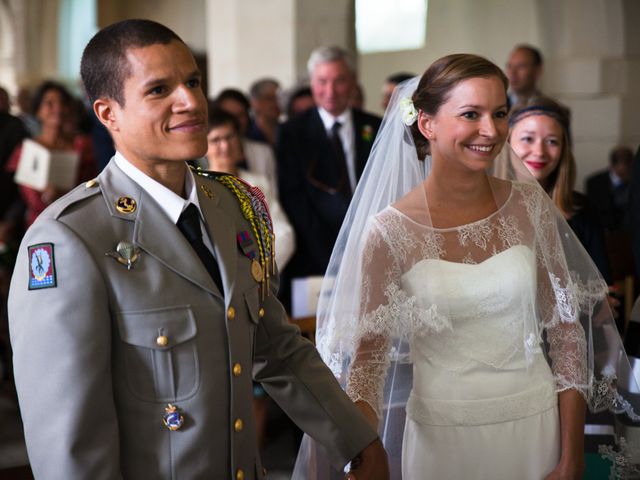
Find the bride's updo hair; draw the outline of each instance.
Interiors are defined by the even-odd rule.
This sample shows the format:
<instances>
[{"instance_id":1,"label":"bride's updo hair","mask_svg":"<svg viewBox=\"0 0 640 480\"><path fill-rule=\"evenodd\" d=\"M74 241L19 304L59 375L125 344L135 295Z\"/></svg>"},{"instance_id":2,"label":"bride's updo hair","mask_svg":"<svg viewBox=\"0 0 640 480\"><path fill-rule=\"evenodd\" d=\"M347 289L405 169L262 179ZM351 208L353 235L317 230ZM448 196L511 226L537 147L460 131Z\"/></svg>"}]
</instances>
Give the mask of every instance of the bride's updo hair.
<instances>
[{"instance_id":1,"label":"bride's updo hair","mask_svg":"<svg viewBox=\"0 0 640 480\"><path fill-rule=\"evenodd\" d=\"M505 91L505 101L508 84L508 79L499 67L483 57L471 54L453 54L441 58L432 63L423 75L412 97L413 104L418 111L422 111L430 115L436 115L439 109L449 98L450 91L460 82L470 78L485 77L496 77L503 83ZM429 153L429 142L418 129L418 121L411 126L411 130L419 159L424 159Z\"/></svg>"}]
</instances>

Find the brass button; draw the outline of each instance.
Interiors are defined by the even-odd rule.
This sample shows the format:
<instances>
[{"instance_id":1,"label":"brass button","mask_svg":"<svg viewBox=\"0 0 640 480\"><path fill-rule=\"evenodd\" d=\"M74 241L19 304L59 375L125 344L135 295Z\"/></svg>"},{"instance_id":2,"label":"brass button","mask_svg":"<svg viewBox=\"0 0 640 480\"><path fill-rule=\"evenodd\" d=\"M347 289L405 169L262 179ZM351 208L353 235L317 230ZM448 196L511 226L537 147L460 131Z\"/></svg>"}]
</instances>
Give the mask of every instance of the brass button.
<instances>
[{"instance_id":1,"label":"brass button","mask_svg":"<svg viewBox=\"0 0 640 480\"><path fill-rule=\"evenodd\" d=\"M156 342L158 346L163 347L167 346L169 342L169 341L168 337L164 335L161 335L157 337Z\"/></svg>"},{"instance_id":2,"label":"brass button","mask_svg":"<svg viewBox=\"0 0 640 480\"><path fill-rule=\"evenodd\" d=\"M91 188L97 186L98 184L97 180L95 178L86 182L85 185L86 188Z\"/></svg>"},{"instance_id":3,"label":"brass button","mask_svg":"<svg viewBox=\"0 0 640 480\"><path fill-rule=\"evenodd\" d=\"M265 312L264 308L260 308L258 312L260 318L264 317Z\"/></svg>"},{"instance_id":4,"label":"brass button","mask_svg":"<svg viewBox=\"0 0 640 480\"><path fill-rule=\"evenodd\" d=\"M237 377L241 375L242 371L242 367L241 367L240 363L235 363L232 370L233 374L233 375Z\"/></svg>"},{"instance_id":5,"label":"brass button","mask_svg":"<svg viewBox=\"0 0 640 480\"><path fill-rule=\"evenodd\" d=\"M229 307L227 313L228 318L230 319L234 319L235 317L235 312L236 314L234 307Z\"/></svg>"},{"instance_id":6,"label":"brass button","mask_svg":"<svg viewBox=\"0 0 640 480\"><path fill-rule=\"evenodd\" d=\"M244 480L244 473L242 469L238 469L236 473L236 480Z\"/></svg>"},{"instance_id":7,"label":"brass button","mask_svg":"<svg viewBox=\"0 0 640 480\"><path fill-rule=\"evenodd\" d=\"M243 423L242 419L239 418L235 420L234 425L234 429L237 433L238 432L242 431L243 427Z\"/></svg>"}]
</instances>

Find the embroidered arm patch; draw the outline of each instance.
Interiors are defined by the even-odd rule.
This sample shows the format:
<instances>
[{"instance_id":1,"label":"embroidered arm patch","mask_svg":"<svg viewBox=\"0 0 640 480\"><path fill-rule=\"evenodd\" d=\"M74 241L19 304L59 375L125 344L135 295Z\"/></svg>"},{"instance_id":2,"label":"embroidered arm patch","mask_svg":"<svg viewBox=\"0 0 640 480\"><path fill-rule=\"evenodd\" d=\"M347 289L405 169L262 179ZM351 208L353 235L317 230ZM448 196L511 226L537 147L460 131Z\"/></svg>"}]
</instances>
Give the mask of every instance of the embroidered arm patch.
<instances>
[{"instance_id":1,"label":"embroidered arm patch","mask_svg":"<svg viewBox=\"0 0 640 480\"><path fill-rule=\"evenodd\" d=\"M29 270L29 282L28 289L32 290L48 288L56 288L57 282L54 253L54 247L53 243L44 243L35 245L28 246Z\"/></svg>"}]
</instances>

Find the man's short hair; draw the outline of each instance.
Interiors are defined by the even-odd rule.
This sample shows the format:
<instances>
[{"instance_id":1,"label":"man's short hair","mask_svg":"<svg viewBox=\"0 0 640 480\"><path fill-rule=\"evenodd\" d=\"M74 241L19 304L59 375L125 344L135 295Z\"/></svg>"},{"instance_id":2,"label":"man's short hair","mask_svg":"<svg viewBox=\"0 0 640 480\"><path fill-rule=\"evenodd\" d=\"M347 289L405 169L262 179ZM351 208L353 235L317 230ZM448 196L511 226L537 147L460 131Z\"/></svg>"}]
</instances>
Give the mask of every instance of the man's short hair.
<instances>
[{"instance_id":1,"label":"man's short hair","mask_svg":"<svg viewBox=\"0 0 640 480\"><path fill-rule=\"evenodd\" d=\"M214 129L222 126L227 125L231 126L236 133L239 133L240 129L239 123L235 116L220 108L215 106L209 110L208 117L208 130L210 131Z\"/></svg>"},{"instance_id":2,"label":"man's short hair","mask_svg":"<svg viewBox=\"0 0 640 480\"><path fill-rule=\"evenodd\" d=\"M386 78L386 82L389 83L397 85L405 81L415 77L416 75L411 73L405 72L399 72L391 75Z\"/></svg>"},{"instance_id":3,"label":"man's short hair","mask_svg":"<svg viewBox=\"0 0 640 480\"><path fill-rule=\"evenodd\" d=\"M248 112L250 109L250 103L248 99L244 93L237 89L229 88L221 91L215 99L213 104L218 107L226 100L231 100L236 102L242 105Z\"/></svg>"},{"instance_id":4,"label":"man's short hair","mask_svg":"<svg viewBox=\"0 0 640 480\"><path fill-rule=\"evenodd\" d=\"M533 61L534 66L540 67L543 63L543 57L539 49L531 45L527 44L521 44L514 46L513 52L518 50L522 50L526 51L530 54Z\"/></svg>"},{"instance_id":5,"label":"man's short hair","mask_svg":"<svg viewBox=\"0 0 640 480\"><path fill-rule=\"evenodd\" d=\"M255 81L251 86L249 92L251 99L258 99L263 96L268 88L274 88L279 89L280 87L278 81L272 78L265 78Z\"/></svg>"},{"instance_id":6,"label":"man's short hair","mask_svg":"<svg viewBox=\"0 0 640 480\"><path fill-rule=\"evenodd\" d=\"M85 48L82 57L80 70L82 81L88 96L92 103L99 98L110 98L116 101L119 105L124 106L125 101L123 91L124 83L131 74L131 68L126 57L128 49L141 48L156 44L166 45L173 41L183 42L177 34L167 27L159 23L143 19L128 19L108 26L96 33Z\"/></svg>"},{"instance_id":7,"label":"man's short hair","mask_svg":"<svg viewBox=\"0 0 640 480\"><path fill-rule=\"evenodd\" d=\"M356 71L354 62L348 52L341 48L336 46L320 46L312 51L312 52L307 63L307 68L309 75L313 75L315 68L320 64L340 61L344 61L351 72L355 75Z\"/></svg>"}]
</instances>

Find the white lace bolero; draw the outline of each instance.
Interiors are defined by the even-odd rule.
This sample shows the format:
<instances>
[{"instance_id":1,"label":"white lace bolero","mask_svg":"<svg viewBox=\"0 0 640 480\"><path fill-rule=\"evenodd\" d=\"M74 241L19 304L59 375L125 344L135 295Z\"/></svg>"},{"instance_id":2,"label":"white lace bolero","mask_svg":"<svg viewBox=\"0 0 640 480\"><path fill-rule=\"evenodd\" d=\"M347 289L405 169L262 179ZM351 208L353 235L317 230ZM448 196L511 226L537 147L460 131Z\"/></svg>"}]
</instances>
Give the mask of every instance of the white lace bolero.
<instances>
[{"instance_id":1,"label":"white lace bolero","mask_svg":"<svg viewBox=\"0 0 640 480\"><path fill-rule=\"evenodd\" d=\"M546 195L536 186L514 182L507 200L489 217L457 228L438 229L418 223L390 205L372 219L363 250L358 318L354 331L344 335L353 339L354 347L347 379L347 392L354 401L362 400L371 405L380 417L383 406L383 389L390 362L402 359L397 345L409 344L419 338L432 337L437 345L438 338L456 329L455 320L450 317L454 306L447 303L455 300L441 298L431 303L408 293L403 286L403 277L419 263L429 259L468 264L479 264L513 247L526 246L532 254L533 286L531 293L513 301L520 310L513 315L521 315L525 322L502 334L517 336L515 343L517 347L506 352L496 353L486 361L499 370L507 356L521 355L523 364L531 363L534 356L544 353L551 366L557 390L576 389L588 397L590 390L590 362L583 324L589 328L598 306L606 296L607 286L600 277L584 272L570 269L567 262L572 252L566 252L563 240L572 235L565 223L559 221ZM452 347L443 356L442 368L455 371L464 365L466 352ZM492 311L479 305L477 323L482 326L483 317ZM490 337L482 336L481 326L476 335L478 342L491 341ZM491 344L483 346L488 352Z\"/></svg>"}]
</instances>

